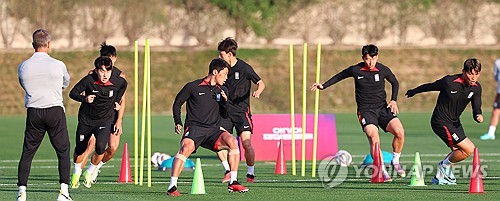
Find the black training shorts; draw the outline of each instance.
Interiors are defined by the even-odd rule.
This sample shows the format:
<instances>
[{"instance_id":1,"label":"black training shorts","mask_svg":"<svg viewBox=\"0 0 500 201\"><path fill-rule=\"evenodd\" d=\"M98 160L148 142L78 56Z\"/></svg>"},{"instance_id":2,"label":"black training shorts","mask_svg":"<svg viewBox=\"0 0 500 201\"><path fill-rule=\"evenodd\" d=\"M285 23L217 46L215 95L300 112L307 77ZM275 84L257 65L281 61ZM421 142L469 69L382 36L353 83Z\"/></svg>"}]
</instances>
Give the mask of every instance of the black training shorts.
<instances>
[{"instance_id":1,"label":"black training shorts","mask_svg":"<svg viewBox=\"0 0 500 201\"><path fill-rule=\"evenodd\" d=\"M220 129L220 127L209 127L209 128L197 126L187 126L184 134L182 139L187 138L189 138L193 140L195 144L195 149L193 153L195 153L199 146L201 146L207 149L211 150L215 152L220 150L218 147L218 141L221 134L226 131Z\"/></svg>"},{"instance_id":2,"label":"black training shorts","mask_svg":"<svg viewBox=\"0 0 500 201\"><path fill-rule=\"evenodd\" d=\"M388 131L386 129L389 123L392 119L397 118L397 115L391 112L389 107L388 109L386 105L382 107L377 109L370 109L358 110L358 119L362 127L363 131L366 125L372 124L381 128L386 132Z\"/></svg>"}]
</instances>

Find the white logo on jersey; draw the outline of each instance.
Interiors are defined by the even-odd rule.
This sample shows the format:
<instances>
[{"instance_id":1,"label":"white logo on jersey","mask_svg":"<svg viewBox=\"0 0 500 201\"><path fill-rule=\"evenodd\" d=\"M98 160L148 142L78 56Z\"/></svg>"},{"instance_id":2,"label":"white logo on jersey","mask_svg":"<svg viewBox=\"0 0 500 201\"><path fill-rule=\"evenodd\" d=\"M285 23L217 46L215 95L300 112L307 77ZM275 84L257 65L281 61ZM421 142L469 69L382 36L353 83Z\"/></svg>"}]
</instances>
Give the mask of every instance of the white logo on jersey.
<instances>
[{"instance_id":1,"label":"white logo on jersey","mask_svg":"<svg viewBox=\"0 0 500 201\"><path fill-rule=\"evenodd\" d=\"M470 92L467 98L470 99L474 94L474 92Z\"/></svg>"},{"instance_id":2,"label":"white logo on jersey","mask_svg":"<svg viewBox=\"0 0 500 201\"><path fill-rule=\"evenodd\" d=\"M459 138L456 133L453 133L452 137L456 140L454 141L458 141L459 139Z\"/></svg>"},{"instance_id":3,"label":"white logo on jersey","mask_svg":"<svg viewBox=\"0 0 500 201\"><path fill-rule=\"evenodd\" d=\"M206 94L203 92L199 92L198 95L200 96Z\"/></svg>"},{"instance_id":4,"label":"white logo on jersey","mask_svg":"<svg viewBox=\"0 0 500 201\"><path fill-rule=\"evenodd\" d=\"M376 82L380 81L379 76L379 74L375 74L375 80Z\"/></svg>"},{"instance_id":5,"label":"white logo on jersey","mask_svg":"<svg viewBox=\"0 0 500 201\"><path fill-rule=\"evenodd\" d=\"M249 126L245 126L242 128L246 128L244 129L251 127Z\"/></svg>"},{"instance_id":6,"label":"white logo on jersey","mask_svg":"<svg viewBox=\"0 0 500 201\"><path fill-rule=\"evenodd\" d=\"M363 126L364 125L366 124L366 121L364 117L361 122Z\"/></svg>"},{"instance_id":7,"label":"white logo on jersey","mask_svg":"<svg viewBox=\"0 0 500 201\"><path fill-rule=\"evenodd\" d=\"M109 93L109 97L113 97L113 91L112 89Z\"/></svg>"},{"instance_id":8,"label":"white logo on jersey","mask_svg":"<svg viewBox=\"0 0 500 201\"><path fill-rule=\"evenodd\" d=\"M185 137L189 135L189 131L184 134Z\"/></svg>"},{"instance_id":9,"label":"white logo on jersey","mask_svg":"<svg viewBox=\"0 0 500 201\"><path fill-rule=\"evenodd\" d=\"M93 94L94 93L100 92L97 90L92 90Z\"/></svg>"},{"instance_id":10,"label":"white logo on jersey","mask_svg":"<svg viewBox=\"0 0 500 201\"><path fill-rule=\"evenodd\" d=\"M451 94L456 94L458 92L456 91L451 91Z\"/></svg>"},{"instance_id":11,"label":"white logo on jersey","mask_svg":"<svg viewBox=\"0 0 500 201\"><path fill-rule=\"evenodd\" d=\"M79 140L82 141L84 140L84 135L80 135Z\"/></svg>"},{"instance_id":12,"label":"white logo on jersey","mask_svg":"<svg viewBox=\"0 0 500 201\"><path fill-rule=\"evenodd\" d=\"M357 77L358 81L359 79L363 79L365 77L363 76L359 76Z\"/></svg>"},{"instance_id":13,"label":"white logo on jersey","mask_svg":"<svg viewBox=\"0 0 500 201\"><path fill-rule=\"evenodd\" d=\"M99 129L103 129L107 127L99 127Z\"/></svg>"},{"instance_id":14,"label":"white logo on jersey","mask_svg":"<svg viewBox=\"0 0 500 201\"><path fill-rule=\"evenodd\" d=\"M239 76L239 72L235 72L235 79L239 79L240 77Z\"/></svg>"}]
</instances>

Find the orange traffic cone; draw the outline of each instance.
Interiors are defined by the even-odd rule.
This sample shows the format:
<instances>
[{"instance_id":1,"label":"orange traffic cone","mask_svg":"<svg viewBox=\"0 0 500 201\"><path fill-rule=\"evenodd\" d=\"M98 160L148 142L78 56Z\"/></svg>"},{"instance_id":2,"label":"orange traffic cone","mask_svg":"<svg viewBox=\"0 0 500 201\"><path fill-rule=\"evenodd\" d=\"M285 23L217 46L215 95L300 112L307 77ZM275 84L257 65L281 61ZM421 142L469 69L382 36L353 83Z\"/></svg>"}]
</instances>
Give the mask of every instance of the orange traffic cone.
<instances>
[{"instance_id":1,"label":"orange traffic cone","mask_svg":"<svg viewBox=\"0 0 500 201\"><path fill-rule=\"evenodd\" d=\"M478 150L476 147L474 150L474 154L473 159L471 177L470 182L469 193L484 193L484 187L482 178L482 174L480 166L480 159L479 155Z\"/></svg>"},{"instance_id":2,"label":"orange traffic cone","mask_svg":"<svg viewBox=\"0 0 500 201\"><path fill-rule=\"evenodd\" d=\"M129 157L128 152L128 147L126 142L124 145L124 147L122 156L121 167L121 168L118 182L127 183L132 182L132 177L131 173Z\"/></svg>"},{"instance_id":3,"label":"orange traffic cone","mask_svg":"<svg viewBox=\"0 0 500 201\"><path fill-rule=\"evenodd\" d=\"M275 174L287 174L287 169L286 164L283 147L283 139L281 138L279 142L278 154L275 167Z\"/></svg>"},{"instance_id":4,"label":"orange traffic cone","mask_svg":"<svg viewBox=\"0 0 500 201\"><path fill-rule=\"evenodd\" d=\"M372 172L371 183L384 183L383 173L383 169L381 168L384 168L383 163L381 160L380 153L379 143L377 142L376 141L373 152L373 159L374 161L372 167Z\"/></svg>"}]
</instances>

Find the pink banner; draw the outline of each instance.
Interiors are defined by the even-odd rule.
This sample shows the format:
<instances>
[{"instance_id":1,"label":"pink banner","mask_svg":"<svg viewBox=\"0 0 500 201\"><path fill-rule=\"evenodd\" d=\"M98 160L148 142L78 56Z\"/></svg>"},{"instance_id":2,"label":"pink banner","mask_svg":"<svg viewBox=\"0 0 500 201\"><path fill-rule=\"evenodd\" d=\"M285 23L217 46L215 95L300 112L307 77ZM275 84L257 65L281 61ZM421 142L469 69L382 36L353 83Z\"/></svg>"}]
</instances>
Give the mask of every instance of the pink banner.
<instances>
[{"instance_id":1,"label":"pink banner","mask_svg":"<svg viewBox=\"0 0 500 201\"><path fill-rule=\"evenodd\" d=\"M290 115L286 114L252 114L253 124L252 146L253 146L255 153L255 161L274 161L277 159L278 151L278 143L281 138L283 138L285 160L291 160L291 147L292 130L290 122ZM332 156L338 151L336 132L336 128L335 115L331 114L320 114L318 119L317 160L320 160L328 156ZM306 131L305 135L306 143L306 160L312 160L313 147L314 115L308 113L306 120ZM295 115L295 134L296 160L302 160L302 115ZM243 147L241 151L242 160L245 160Z\"/></svg>"}]
</instances>

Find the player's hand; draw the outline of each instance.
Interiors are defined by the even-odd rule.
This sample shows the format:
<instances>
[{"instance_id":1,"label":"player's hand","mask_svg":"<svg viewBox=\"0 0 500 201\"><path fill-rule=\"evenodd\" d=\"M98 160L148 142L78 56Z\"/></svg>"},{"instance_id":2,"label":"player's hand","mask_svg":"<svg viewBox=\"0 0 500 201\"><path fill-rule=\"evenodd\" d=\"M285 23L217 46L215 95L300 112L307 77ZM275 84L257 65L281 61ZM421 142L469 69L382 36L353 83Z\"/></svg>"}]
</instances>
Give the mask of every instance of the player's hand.
<instances>
[{"instance_id":1,"label":"player's hand","mask_svg":"<svg viewBox=\"0 0 500 201\"><path fill-rule=\"evenodd\" d=\"M117 102L115 102L115 107L113 108L117 111L119 111L121 109L121 105Z\"/></svg>"},{"instance_id":2,"label":"player's hand","mask_svg":"<svg viewBox=\"0 0 500 201\"><path fill-rule=\"evenodd\" d=\"M177 134L181 134L182 130L183 130L183 126L179 124L178 123L175 127L175 133Z\"/></svg>"},{"instance_id":3,"label":"player's hand","mask_svg":"<svg viewBox=\"0 0 500 201\"><path fill-rule=\"evenodd\" d=\"M478 114L478 116L477 114L475 119L478 123L482 123L483 122L483 118L482 114Z\"/></svg>"},{"instance_id":4,"label":"player's hand","mask_svg":"<svg viewBox=\"0 0 500 201\"><path fill-rule=\"evenodd\" d=\"M314 83L311 87L311 91L315 91L317 89L323 90L324 88L322 84L320 83Z\"/></svg>"},{"instance_id":5,"label":"player's hand","mask_svg":"<svg viewBox=\"0 0 500 201\"><path fill-rule=\"evenodd\" d=\"M260 93L261 95L262 91L256 90L257 91L253 92L252 96L256 98L260 98Z\"/></svg>"},{"instance_id":6,"label":"player's hand","mask_svg":"<svg viewBox=\"0 0 500 201\"><path fill-rule=\"evenodd\" d=\"M407 98L413 97L415 94L416 93L412 90L408 90L405 95Z\"/></svg>"},{"instance_id":7,"label":"player's hand","mask_svg":"<svg viewBox=\"0 0 500 201\"><path fill-rule=\"evenodd\" d=\"M85 99L87 103L93 103L94 99L96 96L97 95L88 95L88 97L87 95Z\"/></svg>"},{"instance_id":8,"label":"player's hand","mask_svg":"<svg viewBox=\"0 0 500 201\"><path fill-rule=\"evenodd\" d=\"M221 95L224 99L224 101L227 101L228 99L227 95L224 90L221 90Z\"/></svg>"},{"instance_id":9,"label":"player's hand","mask_svg":"<svg viewBox=\"0 0 500 201\"><path fill-rule=\"evenodd\" d=\"M398 113L399 115L399 111L396 101L392 100L391 100L388 105L387 108L390 108L392 113L397 115Z\"/></svg>"},{"instance_id":10,"label":"player's hand","mask_svg":"<svg viewBox=\"0 0 500 201\"><path fill-rule=\"evenodd\" d=\"M115 131L111 134L119 136L122 135L123 132L122 127L122 123L118 121L116 122L115 122L113 130Z\"/></svg>"}]
</instances>

